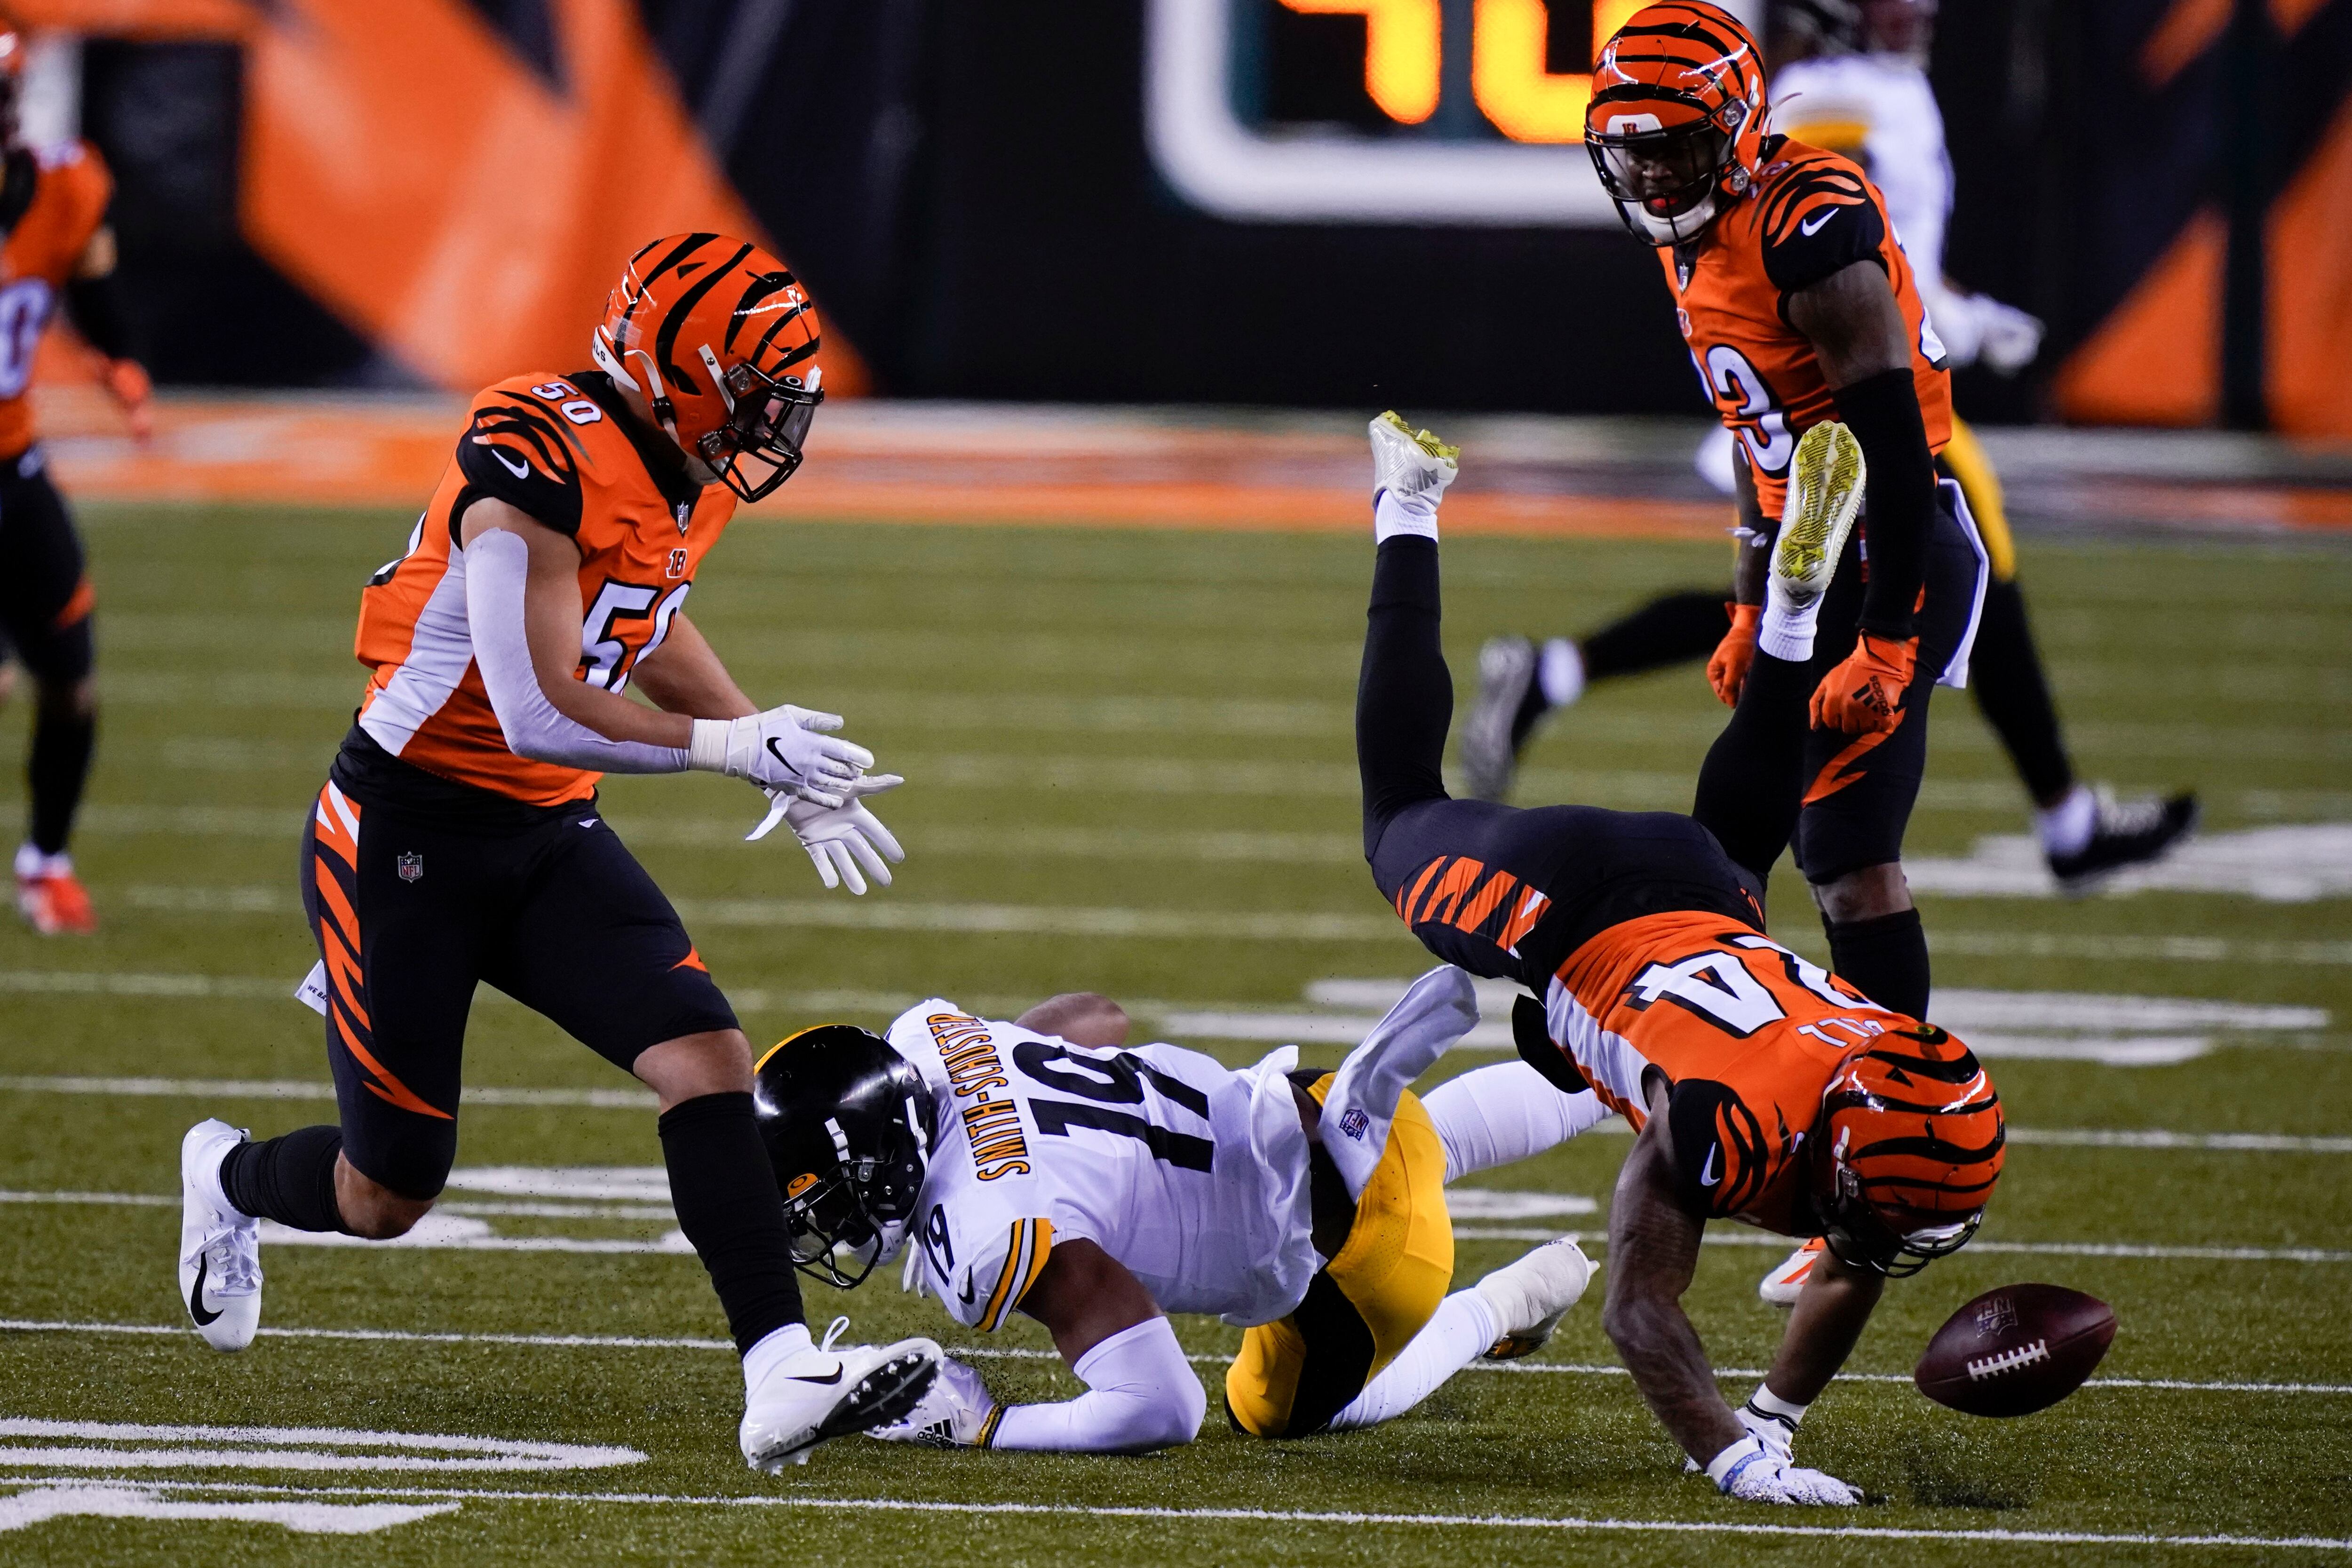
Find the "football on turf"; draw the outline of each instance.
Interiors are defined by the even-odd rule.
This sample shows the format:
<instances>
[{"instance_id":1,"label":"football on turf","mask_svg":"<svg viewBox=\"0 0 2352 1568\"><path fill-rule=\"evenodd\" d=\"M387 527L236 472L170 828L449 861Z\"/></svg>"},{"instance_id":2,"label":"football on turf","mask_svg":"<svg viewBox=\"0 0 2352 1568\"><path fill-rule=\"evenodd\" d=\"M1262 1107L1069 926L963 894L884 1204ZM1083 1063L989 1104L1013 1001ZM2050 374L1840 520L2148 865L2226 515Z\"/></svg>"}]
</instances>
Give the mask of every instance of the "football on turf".
<instances>
[{"instance_id":1,"label":"football on turf","mask_svg":"<svg viewBox=\"0 0 2352 1568\"><path fill-rule=\"evenodd\" d=\"M1914 1383L1928 1398L1965 1413L1995 1418L2021 1415L2052 1406L2079 1387L2098 1364L2117 1331L2116 1316L2108 1304L2078 1291L2046 1284L2018 1284L1991 1290L1961 1307L1936 1333L1916 1364Z\"/></svg>"}]
</instances>

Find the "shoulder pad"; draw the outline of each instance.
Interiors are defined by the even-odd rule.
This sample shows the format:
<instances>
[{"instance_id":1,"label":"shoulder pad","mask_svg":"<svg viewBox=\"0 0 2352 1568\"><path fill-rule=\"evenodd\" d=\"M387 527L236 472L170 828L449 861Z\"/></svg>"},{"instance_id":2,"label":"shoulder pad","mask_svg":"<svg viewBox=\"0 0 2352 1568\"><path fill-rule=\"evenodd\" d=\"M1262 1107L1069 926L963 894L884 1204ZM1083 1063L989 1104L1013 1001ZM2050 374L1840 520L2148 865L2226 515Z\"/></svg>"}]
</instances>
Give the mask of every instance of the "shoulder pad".
<instances>
[{"instance_id":1,"label":"shoulder pad","mask_svg":"<svg viewBox=\"0 0 2352 1568\"><path fill-rule=\"evenodd\" d=\"M456 461L471 488L505 501L545 526L575 537L582 523L583 496L578 448L556 410L500 385L478 396L467 429L457 442Z\"/></svg>"},{"instance_id":2,"label":"shoulder pad","mask_svg":"<svg viewBox=\"0 0 2352 1568\"><path fill-rule=\"evenodd\" d=\"M1773 283L1785 293L1804 288L1858 260L1876 258L1887 230L1877 195L1857 165L1839 154L1793 142L1787 145L1785 156L1767 168L1758 194L1763 266Z\"/></svg>"}]
</instances>

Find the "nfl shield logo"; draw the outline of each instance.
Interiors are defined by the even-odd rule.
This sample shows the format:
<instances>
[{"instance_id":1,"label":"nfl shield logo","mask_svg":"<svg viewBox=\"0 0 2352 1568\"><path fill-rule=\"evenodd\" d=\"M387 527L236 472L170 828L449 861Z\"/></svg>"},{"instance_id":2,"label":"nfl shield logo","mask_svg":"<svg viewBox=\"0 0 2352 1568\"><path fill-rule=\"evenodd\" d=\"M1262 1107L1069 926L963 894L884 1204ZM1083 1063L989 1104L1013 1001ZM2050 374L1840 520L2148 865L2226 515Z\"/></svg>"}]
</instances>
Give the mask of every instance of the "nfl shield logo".
<instances>
[{"instance_id":1,"label":"nfl shield logo","mask_svg":"<svg viewBox=\"0 0 2352 1568\"><path fill-rule=\"evenodd\" d=\"M1360 1108L1350 1107L1340 1118L1339 1123L1339 1130L1351 1140L1362 1141L1368 1132L1369 1120L1365 1112Z\"/></svg>"},{"instance_id":2,"label":"nfl shield logo","mask_svg":"<svg viewBox=\"0 0 2352 1568\"><path fill-rule=\"evenodd\" d=\"M414 883L420 879L423 874L423 860L421 853L411 851L397 855L395 863L397 874L404 882Z\"/></svg>"}]
</instances>

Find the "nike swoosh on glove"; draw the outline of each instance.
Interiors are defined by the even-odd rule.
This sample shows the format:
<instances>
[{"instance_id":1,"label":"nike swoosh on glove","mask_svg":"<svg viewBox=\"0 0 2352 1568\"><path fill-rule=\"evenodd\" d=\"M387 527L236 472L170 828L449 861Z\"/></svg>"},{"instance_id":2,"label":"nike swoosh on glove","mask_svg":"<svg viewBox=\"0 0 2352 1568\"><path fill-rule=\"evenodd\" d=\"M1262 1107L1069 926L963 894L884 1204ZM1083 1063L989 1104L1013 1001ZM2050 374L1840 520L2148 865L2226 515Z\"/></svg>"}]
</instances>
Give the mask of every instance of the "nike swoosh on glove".
<instances>
[{"instance_id":1,"label":"nike swoosh on glove","mask_svg":"<svg viewBox=\"0 0 2352 1568\"><path fill-rule=\"evenodd\" d=\"M1899 641L1864 631L1852 653L1824 677L1811 696L1809 711L1813 727L1856 734L1890 731L1900 724L1905 696L1916 674L1917 637Z\"/></svg>"},{"instance_id":2,"label":"nike swoosh on glove","mask_svg":"<svg viewBox=\"0 0 2352 1568\"><path fill-rule=\"evenodd\" d=\"M689 740L689 767L749 780L765 790L779 791L824 806L838 806L852 796L843 786L874 765L874 756L865 748L829 735L845 722L840 716L786 704L760 713L733 720L696 720Z\"/></svg>"},{"instance_id":3,"label":"nike swoosh on glove","mask_svg":"<svg viewBox=\"0 0 2352 1568\"><path fill-rule=\"evenodd\" d=\"M1860 1490L1824 1472L1794 1467L1753 1435L1725 1449L1706 1467L1706 1473L1723 1493L1738 1500L1791 1506L1857 1506L1863 1499Z\"/></svg>"},{"instance_id":4,"label":"nike swoosh on glove","mask_svg":"<svg viewBox=\"0 0 2352 1568\"><path fill-rule=\"evenodd\" d=\"M1723 703L1735 708L1756 654L1757 634L1762 605L1727 604L1733 624L1710 658L1706 670L1711 689Z\"/></svg>"},{"instance_id":5,"label":"nike swoosh on glove","mask_svg":"<svg viewBox=\"0 0 2352 1568\"><path fill-rule=\"evenodd\" d=\"M989 1447L1004 1408L996 1402L975 1370L950 1357L942 1357L936 1378L913 1411L898 1422L867 1430L867 1437L940 1448Z\"/></svg>"},{"instance_id":6,"label":"nike swoosh on glove","mask_svg":"<svg viewBox=\"0 0 2352 1568\"><path fill-rule=\"evenodd\" d=\"M780 820L791 826L814 864L824 887L829 889L846 884L853 895L861 896L867 890L866 876L883 887L893 880L887 864L903 862L906 853L888 829L863 805L861 797L887 791L905 782L898 774L877 774L857 777L841 787L848 797L843 805L828 807L774 790L769 792L772 805L769 815L746 840L754 842L765 837Z\"/></svg>"}]
</instances>

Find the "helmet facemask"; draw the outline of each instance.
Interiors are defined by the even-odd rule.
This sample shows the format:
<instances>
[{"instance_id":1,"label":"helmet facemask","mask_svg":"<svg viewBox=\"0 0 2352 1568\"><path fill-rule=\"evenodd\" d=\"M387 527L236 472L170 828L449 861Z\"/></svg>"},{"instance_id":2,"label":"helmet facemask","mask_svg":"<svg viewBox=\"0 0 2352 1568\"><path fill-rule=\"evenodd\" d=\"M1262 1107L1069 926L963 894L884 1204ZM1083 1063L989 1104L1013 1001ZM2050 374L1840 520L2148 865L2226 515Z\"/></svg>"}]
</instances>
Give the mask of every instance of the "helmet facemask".
<instances>
[{"instance_id":1,"label":"helmet facemask","mask_svg":"<svg viewBox=\"0 0 2352 1568\"><path fill-rule=\"evenodd\" d=\"M1602 130L1588 129L1584 143L1603 187L1634 236L1657 247L1697 240L1732 200L1747 190L1750 177L1738 160L1738 129L1748 116L1745 103L1733 99L1716 115L1666 126L1654 112L1611 112Z\"/></svg>"},{"instance_id":2,"label":"helmet facemask","mask_svg":"<svg viewBox=\"0 0 2352 1568\"><path fill-rule=\"evenodd\" d=\"M805 382L798 375L771 376L746 361L719 372L716 354L705 344L699 351L729 413L721 426L702 436L695 444L695 455L744 502L756 502L772 492L791 477L803 460L803 447L818 405L822 403L821 369L813 369Z\"/></svg>"},{"instance_id":3,"label":"helmet facemask","mask_svg":"<svg viewBox=\"0 0 2352 1568\"><path fill-rule=\"evenodd\" d=\"M1916 1210L1890 1210L1862 1196L1860 1179L1833 1146L1828 1152L1831 1193L1820 1205L1824 1239L1829 1250L1848 1268L1899 1279L1917 1273L1930 1263L1958 1250L1975 1235L1984 1214L1980 1208L1956 1222Z\"/></svg>"},{"instance_id":4,"label":"helmet facemask","mask_svg":"<svg viewBox=\"0 0 2352 1568\"><path fill-rule=\"evenodd\" d=\"M878 1266L894 1258L903 1246L925 1172L927 1138L915 1123L915 1110L909 1105L907 1123L877 1155L851 1159L837 1122L830 1123L841 1158L828 1172L803 1173L785 1186L784 1207L794 1267L840 1289L855 1289ZM842 1267L845 1254L855 1273Z\"/></svg>"}]
</instances>

